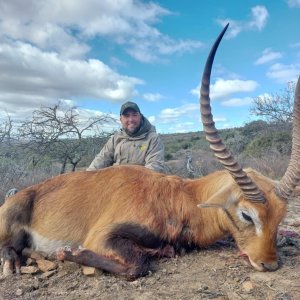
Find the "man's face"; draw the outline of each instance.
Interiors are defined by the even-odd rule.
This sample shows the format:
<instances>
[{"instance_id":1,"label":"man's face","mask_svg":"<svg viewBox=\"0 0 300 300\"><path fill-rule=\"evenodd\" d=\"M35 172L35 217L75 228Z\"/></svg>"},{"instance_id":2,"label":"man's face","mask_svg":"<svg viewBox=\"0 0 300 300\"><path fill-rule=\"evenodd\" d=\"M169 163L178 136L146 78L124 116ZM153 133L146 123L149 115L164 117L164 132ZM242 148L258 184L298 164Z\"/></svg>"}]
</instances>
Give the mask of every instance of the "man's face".
<instances>
[{"instance_id":1,"label":"man's face","mask_svg":"<svg viewBox=\"0 0 300 300\"><path fill-rule=\"evenodd\" d=\"M132 134L136 133L139 129L141 124L142 118L141 114L132 109L126 109L122 115L121 114L120 119L122 126L125 130L126 131Z\"/></svg>"}]
</instances>

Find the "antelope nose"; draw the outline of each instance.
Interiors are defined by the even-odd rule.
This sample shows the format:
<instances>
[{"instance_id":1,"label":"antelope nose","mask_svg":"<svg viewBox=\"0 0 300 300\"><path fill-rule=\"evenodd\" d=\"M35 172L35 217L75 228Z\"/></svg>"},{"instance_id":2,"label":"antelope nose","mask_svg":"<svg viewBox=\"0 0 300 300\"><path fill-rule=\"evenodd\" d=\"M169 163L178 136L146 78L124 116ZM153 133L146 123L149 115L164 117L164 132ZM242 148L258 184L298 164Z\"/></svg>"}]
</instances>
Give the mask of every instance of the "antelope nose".
<instances>
[{"instance_id":1,"label":"antelope nose","mask_svg":"<svg viewBox=\"0 0 300 300\"><path fill-rule=\"evenodd\" d=\"M278 268L279 267L278 262L274 261L276 262L268 263L261 263L261 264L265 271L276 271Z\"/></svg>"}]
</instances>

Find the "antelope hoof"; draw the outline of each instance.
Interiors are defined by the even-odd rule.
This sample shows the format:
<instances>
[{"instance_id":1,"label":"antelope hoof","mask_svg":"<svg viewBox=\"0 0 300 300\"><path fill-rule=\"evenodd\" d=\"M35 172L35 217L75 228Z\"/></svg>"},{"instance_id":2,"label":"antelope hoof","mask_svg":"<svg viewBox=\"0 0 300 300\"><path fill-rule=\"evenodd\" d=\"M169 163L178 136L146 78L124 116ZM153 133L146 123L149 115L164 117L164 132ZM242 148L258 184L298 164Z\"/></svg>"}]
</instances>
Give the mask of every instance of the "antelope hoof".
<instances>
[{"instance_id":1,"label":"antelope hoof","mask_svg":"<svg viewBox=\"0 0 300 300\"><path fill-rule=\"evenodd\" d=\"M3 267L2 271L4 276L9 276L15 274L20 274L21 262L20 258L19 257L14 248L10 247L5 247L1 249L1 260Z\"/></svg>"}]
</instances>

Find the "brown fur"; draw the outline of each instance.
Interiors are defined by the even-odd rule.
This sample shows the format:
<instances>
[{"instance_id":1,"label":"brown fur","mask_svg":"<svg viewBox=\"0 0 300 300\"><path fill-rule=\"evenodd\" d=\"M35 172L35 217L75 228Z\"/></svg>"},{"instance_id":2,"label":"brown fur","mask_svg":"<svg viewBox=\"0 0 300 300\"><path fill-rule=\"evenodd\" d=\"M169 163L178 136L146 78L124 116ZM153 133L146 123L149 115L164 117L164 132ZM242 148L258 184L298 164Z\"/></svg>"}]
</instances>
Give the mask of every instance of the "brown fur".
<instances>
[{"instance_id":1,"label":"brown fur","mask_svg":"<svg viewBox=\"0 0 300 300\"><path fill-rule=\"evenodd\" d=\"M71 246L81 245L91 253L77 254L72 256L75 261L86 264L103 265L93 263L97 257L100 262L105 256L105 266L114 262L119 266L123 266L120 271L119 267L107 267L107 271L131 277L137 277L145 274L147 268L140 271L142 265L146 264L146 254L159 254L169 252L167 244L178 250L182 247L209 245L228 234L232 234L241 250L246 252L254 265L271 270L277 268L276 243L276 230L285 213L286 203L281 201L274 193L274 187L276 183L254 171L248 170L248 174L264 193L267 200L266 204L254 204L243 199L242 193L227 171L219 171L196 180L190 180L153 172L143 167L135 166L116 166L97 171L77 172L58 176L19 192L7 200L0 210L0 243L7 243L23 229L30 234L35 233L49 241L62 241ZM257 212L263 227L262 235L257 236L253 225L246 224L237 217L236 209L242 206L247 210L253 208ZM199 203L219 205L220 208L196 208ZM131 251L141 255L139 260L129 256Z\"/></svg>"}]
</instances>

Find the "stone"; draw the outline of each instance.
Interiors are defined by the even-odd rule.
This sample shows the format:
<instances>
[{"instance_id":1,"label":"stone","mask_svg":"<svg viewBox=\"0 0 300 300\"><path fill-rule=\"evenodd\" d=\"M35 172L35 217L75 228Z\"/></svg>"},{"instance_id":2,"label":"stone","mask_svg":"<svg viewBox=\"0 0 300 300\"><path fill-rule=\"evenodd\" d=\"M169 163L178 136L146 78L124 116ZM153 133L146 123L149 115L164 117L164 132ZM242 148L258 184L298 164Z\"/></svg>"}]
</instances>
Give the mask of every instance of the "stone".
<instances>
[{"instance_id":1,"label":"stone","mask_svg":"<svg viewBox=\"0 0 300 300\"><path fill-rule=\"evenodd\" d=\"M255 287L255 285L250 281L247 281L243 282L242 286L245 292L246 291L248 293L253 291Z\"/></svg>"},{"instance_id":2,"label":"stone","mask_svg":"<svg viewBox=\"0 0 300 300\"><path fill-rule=\"evenodd\" d=\"M23 295L23 290L19 288L19 289L16 290L16 296L19 296Z\"/></svg>"},{"instance_id":3,"label":"stone","mask_svg":"<svg viewBox=\"0 0 300 300\"><path fill-rule=\"evenodd\" d=\"M53 262L48 260L42 259L38 259L40 260L36 260L37 265L39 269L43 272L47 272L58 268L58 264L55 262Z\"/></svg>"},{"instance_id":4,"label":"stone","mask_svg":"<svg viewBox=\"0 0 300 300\"><path fill-rule=\"evenodd\" d=\"M27 266L31 266L35 264L35 260L31 258L27 258L26 263Z\"/></svg>"},{"instance_id":5,"label":"stone","mask_svg":"<svg viewBox=\"0 0 300 300\"><path fill-rule=\"evenodd\" d=\"M38 267L34 266L22 266L20 270L21 272L21 274L34 274L39 272L40 271Z\"/></svg>"},{"instance_id":6,"label":"stone","mask_svg":"<svg viewBox=\"0 0 300 300\"><path fill-rule=\"evenodd\" d=\"M89 276L95 276L97 273L97 269L93 267L83 266L82 267L82 271L84 275Z\"/></svg>"},{"instance_id":7,"label":"stone","mask_svg":"<svg viewBox=\"0 0 300 300\"><path fill-rule=\"evenodd\" d=\"M37 260L41 259L45 259L46 255L44 253L36 251L33 250L28 248L24 248L22 252L22 255L28 258L31 258Z\"/></svg>"},{"instance_id":8,"label":"stone","mask_svg":"<svg viewBox=\"0 0 300 300\"><path fill-rule=\"evenodd\" d=\"M58 270L50 270L52 271L48 271L44 273L41 273L43 274L39 277L42 279L46 279L49 278L58 272L56 271Z\"/></svg>"}]
</instances>

